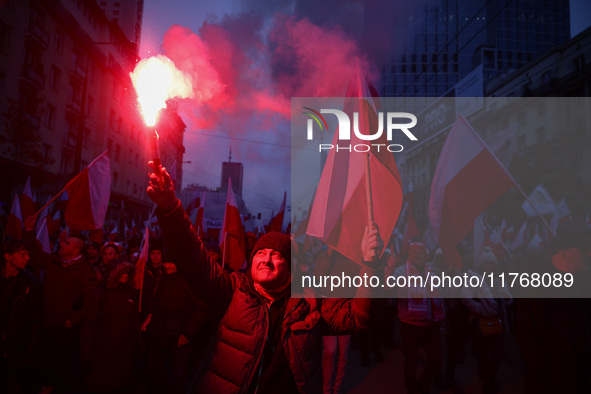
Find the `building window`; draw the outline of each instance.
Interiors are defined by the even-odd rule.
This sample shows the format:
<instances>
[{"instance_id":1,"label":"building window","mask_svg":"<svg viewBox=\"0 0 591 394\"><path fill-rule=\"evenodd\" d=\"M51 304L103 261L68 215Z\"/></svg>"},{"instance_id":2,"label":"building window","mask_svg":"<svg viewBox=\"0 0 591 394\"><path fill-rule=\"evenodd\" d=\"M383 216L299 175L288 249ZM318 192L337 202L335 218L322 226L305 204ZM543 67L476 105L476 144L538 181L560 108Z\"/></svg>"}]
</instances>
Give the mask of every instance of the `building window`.
<instances>
[{"instance_id":1,"label":"building window","mask_svg":"<svg viewBox=\"0 0 591 394\"><path fill-rule=\"evenodd\" d=\"M91 131L89 128L85 128L84 133L83 140L83 144L84 148L89 148L90 143Z\"/></svg>"},{"instance_id":2,"label":"building window","mask_svg":"<svg viewBox=\"0 0 591 394\"><path fill-rule=\"evenodd\" d=\"M46 124L45 124L48 129L53 130L55 129L56 109L57 108L49 104L47 105L46 118Z\"/></svg>"},{"instance_id":3,"label":"building window","mask_svg":"<svg viewBox=\"0 0 591 394\"><path fill-rule=\"evenodd\" d=\"M118 172L114 172L113 175L112 183L114 188L116 188L118 186L119 174Z\"/></svg>"},{"instance_id":4,"label":"building window","mask_svg":"<svg viewBox=\"0 0 591 394\"><path fill-rule=\"evenodd\" d=\"M1 21L0 22L0 53L7 53L9 48L10 36L10 29L8 25Z\"/></svg>"},{"instance_id":5,"label":"building window","mask_svg":"<svg viewBox=\"0 0 591 394\"><path fill-rule=\"evenodd\" d=\"M112 129L114 127L115 119L115 112L112 108L110 111L109 121L109 125Z\"/></svg>"},{"instance_id":6,"label":"building window","mask_svg":"<svg viewBox=\"0 0 591 394\"><path fill-rule=\"evenodd\" d=\"M90 96L88 96L87 101L86 111L86 115L89 117L92 117L94 111L94 107L95 103L94 102L94 98Z\"/></svg>"},{"instance_id":7,"label":"building window","mask_svg":"<svg viewBox=\"0 0 591 394\"><path fill-rule=\"evenodd\" d=\"M61 77L61 70L53 64L51 67L49 83L50 88L57 92L58 90L59 92L59 88Z\"/></svg>"},{"instance_id":8,"label":"building window","mask_svg":"<svg viewBox=\"0 0 591 394\"><path fill-rule=\"evenodd\" d=\"M115 160L118 162L120 162L121 149L121 145L120 144L116 144L115 156Z\"/></svg>"},{"instance_id":9,"label":"building window","mask_svg":"<svg viewBox=\"0 0 591 394\"><path fill-rule=\"evenodd\" d=\"M133 162L133 149L130 148L129 150L128 159L128 163L132 164Z\"/></svg>"},{"instance_id":10,"label":"building window","mask_svg":"<svg viewBox=\"0 0 591 394\"><path fill-rule=\"evenodd\" d=\"M50 144L44 143L42 145L42 155L46 158L50 158L52 154L52 147Z\"/></svg>"},{"instance_id":11,"label":"building window","mask_svg":"<svg viewBox=\"0 0 591 394\"><path fill-rule=\"evenodd\" d=\"M60 172L66 174L72 172L72 168L73 162L72 156L68 154L63 154L61 158L60 167Z\"/></svg>"},{"instance_id":12,"label":"building window","mask_svg":"<svg viewBox=\"0 0 591 394\"><path fill-rule=\"evenodd\" d=\"M111 153L113 149L113 140L109 138L107 141L107 148Z\"/></svg>"},{"instance_id":13,"label":"building window","mask_svg":"<svg viewBox=\"0 0 591 394\"><path fill-rule=\"evenodd\" d=\"M63 52L64 40L64 36L62 32L60 31L56 31L54 42L54 49L55 49L57 53L62 54Z\"/></svg>"}]
</instances>

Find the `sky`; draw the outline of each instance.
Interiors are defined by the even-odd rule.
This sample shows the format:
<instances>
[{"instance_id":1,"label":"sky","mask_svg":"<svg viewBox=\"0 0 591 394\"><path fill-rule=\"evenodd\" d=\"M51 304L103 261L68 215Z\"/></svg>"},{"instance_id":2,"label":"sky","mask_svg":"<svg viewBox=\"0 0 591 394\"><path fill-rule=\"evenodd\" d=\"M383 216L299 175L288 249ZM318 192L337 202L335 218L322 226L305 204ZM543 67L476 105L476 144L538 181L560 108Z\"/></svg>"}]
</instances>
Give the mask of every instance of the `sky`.
<instances>
[{"instance_id":1,"label":"sky","mask_svg":"<svg viewBox=\"0 0 591 394\"><path fill-rule=\"evenodd\" d=\"M180 114L187 126L185 136L185 160L193 162L184 164L184 185L195 183L214 188L220 186L222 161L227 161L231 148L232 160L244 163L243 197L249 210L267 216L278 209L285 190L290 197L290 97L337 96L344 95L351 73L352 59L360 59L361 66L370 79L377 78L375 55L388 48L395 47L403 38L405 32L397 28L412 8L433 0L407 2L400 0L345 0L341 1L287 0L220 0L204 2L191 0L145 0L140 53L141 58L164 54L173 60L179 69L191 74L196 98L180 102ZM571 0L571 35L575 35L591 24L591 0ZM398 11L390 13L361 11L360 3L371 3L370 9L381 10L387 6ZM295 192L294 209L309 197ZM369 41L367 37L383 38Z\"/></svg>"}]
</instances>

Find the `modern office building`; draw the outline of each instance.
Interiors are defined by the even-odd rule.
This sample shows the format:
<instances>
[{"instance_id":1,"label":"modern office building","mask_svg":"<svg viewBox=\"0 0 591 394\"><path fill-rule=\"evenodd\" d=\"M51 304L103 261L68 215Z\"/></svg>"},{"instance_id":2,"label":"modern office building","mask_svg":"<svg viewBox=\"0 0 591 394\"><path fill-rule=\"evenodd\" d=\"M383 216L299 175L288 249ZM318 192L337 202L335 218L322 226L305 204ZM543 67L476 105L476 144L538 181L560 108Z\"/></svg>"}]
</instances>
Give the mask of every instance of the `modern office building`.
<instances>
[{"instance_id":1,"label":"modern office building","mask_svg":"<svg viewBox=\"0 0 591 394\"><path fill-rule=\"evenodd\" d=\"M409 19L407 33L400 48L394 48L392 57L384 64L381 75L382 97L440 97L478 66L483 65L484 82L490 81L502 73L518 69L549 48L566 41L570 34L569 11L569 0L448 0L437 2L431 2L416 9Z\"/></svg>"}]
</instances>

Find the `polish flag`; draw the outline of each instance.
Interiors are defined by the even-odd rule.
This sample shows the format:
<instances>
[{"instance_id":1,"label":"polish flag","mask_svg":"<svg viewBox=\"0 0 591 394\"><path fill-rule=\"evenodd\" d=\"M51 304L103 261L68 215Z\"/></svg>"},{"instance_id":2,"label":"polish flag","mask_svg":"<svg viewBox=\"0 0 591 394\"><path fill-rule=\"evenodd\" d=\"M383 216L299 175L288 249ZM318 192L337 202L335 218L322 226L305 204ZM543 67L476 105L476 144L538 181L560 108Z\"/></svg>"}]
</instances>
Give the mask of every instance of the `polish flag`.
<instances>
[{"instance_id":1,"label":"polish flag","mask_svg":"<svg viewBox=\"0 0 591 394\"><path fill-rule=\"evenodd\" d=\"M69 198L67 190L63 192L62 193L59 199L56 204L55 209L55 210L62 211L66 208Z\"/></svg>"},{"instance_id":2,"label":"polish flag","mask_svg":"<svg viewBox=\"0 0 591 394\"><path fill-rule=\"evenodd\" d=\"M124 222L124 237L126 238L130 238L132 234L130 228L128 227L126 222Z\"/></svg>"},{"instance_id":3,"label":"polish flag","mask_svg":"<svg viewBox=\"0 0 591 394\"><path fill-rule=\"evenodd\" d=\"M241 220L235 196L232 187L231 177L229 180L226 205L222 228L220 235L221 240L220 247L222 254L222 262L224 266L228 264L232 270L236 271L240 269L246 260L245 244L244 239L244 229Z\"/></svg>"},{"instance_id":4,"label":"polish flag","mask_svg":"<svg viewBox=\"0 0 591 394\"><path fill-rule=\"evenodd\" d=\"M474 219L507 191L516 184L513 178L496 158L484 142L461 115L458 115L442 149L431 187L431 194L429 204L429 212L430 222L439 243L449 265L461 268L462 262L461 258L455 246L465 238L474 226Z\"/></svg>"},{"instance_id":5,"label":"polish flag","mask_svg":"<svg viewBox=\"0 0 591 394\"><path fill-rule=\"evenodd\" d=\"M89 230L98 229L103 227L110 197L111 181L110 164L108 151L106 151L98 157L85 169L67 184L65 188L68 191L69 199L65 212L65 220L69 227L78 230Z\"/></svg>"},{"instance_id":6,"label":"polish flag","mask_svg":"<svg viewBox=\"0 0 591 394\"><path fill-rule=\"evenodd\" d=\"M267 227L267 232L282 232L282 228L284 217L286 202L286 192L284 192L284 195L282 203L280 208L278 214L273 216L269 223Z\"/></svg>"},{"instance_id":7,"label":"polish flag","mask_svg":"<svg viewBox=\"0 0 591 394\"><path fill-rule=\"evenodd\" d=\"M10 212L5 230L5 236L9 236L18 239L22 239L23 221L19 199L19 195L15 194L12 207Z\"/></svg>"},{"instance_id":8,"label":"polish flag","mask_svg":"<svg viewBox=\"0 0 591 394\"><path fill-rule=\"evenodd\" d=\"M134 236L139 232L137 226L132 218L131 225L131 232L132 236Z\"/></svg>"},{"instance_id":9,"label":"polish flag","mask_svg":"<svg viewBox=\"0 0 591 394\"><path fill-rule=\"evenodd\" d=\"M26 181L24 189L20 197L20 204L22 217L25 219L35 214L36 210L36 205L31 188L30 183L30 175Z\"/></svg>"},{"instance_id":10,"label":"polish flag","mask_svg":"<svg viewBox=\"0 0 591 394\"><path fill-rule=\"evenodd\" d=\"M49 239L49 234L47 224L47 219L43 218L41 225L38 231L37 232L36 239L40 248L45 252L47 253L51 253L51 247Z\"/></svg>"},{"instance_id":11,"label":"polish flag","mask_svg":"<svg viewBox=\"0 0 591 394\"><path fill-rule=\"evenodd\" d=\"M8 216L2 206L0 206L0 226L1 224L2 228L5 228L7 223L8 217Z\"/></svg>"},{"instance_id":12,"label":"polish flag","mask_svg":"<svg viewBox=\"0 0 591 394\"><path fill-rule=\"evenodd\" d=\"M560 214L559 222L561 223L568 220L572 219L572 215L564 198L562 198L559 203L557 207Z\"/></svg>"},{"instance_id":13,"label":"polish flag","mask_svg":"<svg viewBox=\"0 0 591 394\"><path fill-rule=\"evenodd\" d=\"M50 234L53 234L60 231L61 227L61 213L60 211L56 211L52 218L50 222L48 222L48 230Z\"/></svg>"},{"instance_id":14,"label":"polish flag","mask_svg":"<svg viewBox=\"0 0 591 394\"><path fill-rule=\"evenodd\" d=\"M527 230L527 222L524 222L517 234L511 246L512 249L514 250L523 245L527 242L528 237Z\"/></svg>"},{"instance_id":15,"label":"polish flag","mask_svg":"<svg viewBox=\"0 0 591 394\"><path fill-rule=\"evenodd\" d=\"M112 241L115 241L116 238L119 233L118 227L116 224L113 229L111 231L108 236Z\"/></svg>"},{"instance_id":16,"label":"polish flag","mask_svg":"<svg viewBox=\"0 0 591 394\"><path fill-rule=\"evenodd\" d=\"M51 224L51 216L48 203L51 201L52 197L48 196L45 206L45 207L38 216L38 218L36 224L36 232L38 233L41 227L43 220L46 219L46 225L48 232Z\"/></svg>"},{"instance_id":17,"label":"polish flag","mask_svg":"<svg viewBox=\"0 0 591 394\"><path fill-rule=\"evenodd\" d=\"M190 201L185 209L188 217L191 217L192 212L200 206L200 192L196 191L195 197Z\"/></svg>"},{"instance_id":18,"label":"polish flag","mask_svg":"<svg viewBox=\"0 0 591 394\"><path fill-rule=\"evenodd\" d=\"M485 246L491 246L491 241L490 236L488 230L484 224L483 218L481 214L474 220L473 237L473 250L474 266L480 266L480 260L483 250Z\"/></svg>"},{"instance_id":19,"label":"polish flag","mask_svg":"<svg viewBox=\"0 0 591 394\"><path fill-rule=\"evenodd\" d=\"M205 226L204 225L204 212L205 196L206 192L203 192L198 206L196 217L194 224L194 228L196 229L198 235L201 239L205 239L207 230Z\"/></svg>"},{"instance_id":20,"label":"polish flag","mask_svg":"<svg viewBox=\"0 0 591 394\"><path fill-rule=\"evenodd\" d=\"M308 225L307 234L316 237L355 263L360 264L362 259L361 247L364 231L370 220L368 209L370 202L373 207L373 220L378 226L381 238L384 242L384 250L388 243L399 216L403 200L402 183L393 155L385 149L378 150L375 146L385 146L389 143L385 130L378 139L370 141L362 140L358 134L366 138L376 134L378 127L378 118L376 108L379 103L373 96L359 69L348 87L343 110L351 120L351 130L336 130L332 146L338 145L340 132L350 131L350 141L345 141L352 146L369 143L374 144L369 153L330 150L319 183ZM368 201L366 193L367 182L371 191L371 201ZM369 159L369 173L365 172L365 166ZM354 112L359 114L356 122ZM358 130L354 129L358 123Z\"/></svg>"},{"instance_id":21,"label":"polish flag","mask_svg":"<svg viewBox=\"0 0 591 394\"><path fill-rule=\"evenodd\" d=\"M537 216L536 210L541 215L552 215L558 212L558 208L554 201L544 186L540 182L536 187L529 196L529 201L526 200L522 205L522 209L524 210L528 217ZM532 203L535 208L532 207Z\"/></svg>"}]
</instances>

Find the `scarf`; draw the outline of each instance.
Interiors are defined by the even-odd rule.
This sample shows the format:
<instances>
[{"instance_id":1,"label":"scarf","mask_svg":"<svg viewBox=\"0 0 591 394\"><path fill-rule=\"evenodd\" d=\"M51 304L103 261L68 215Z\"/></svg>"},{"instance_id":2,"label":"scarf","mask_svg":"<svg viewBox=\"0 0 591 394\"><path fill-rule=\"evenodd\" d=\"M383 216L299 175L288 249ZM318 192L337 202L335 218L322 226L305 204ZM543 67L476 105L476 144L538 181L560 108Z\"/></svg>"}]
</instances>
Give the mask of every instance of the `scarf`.
<instances>
[{"instance_id":1,"label":"scarf","mask_svg":"<svg viewBox=\"0 0 591 394\"><path fill-rule=\"evenodd\" d=\"M254 282L254 287L256 292L263 297L266 302L268 307L275 301L281 298L284 294L292 288L290 286L292 281L288 280L285 284L277 288L273 289L266 289L256 282Z\"/></svg>"}]
</instances>

